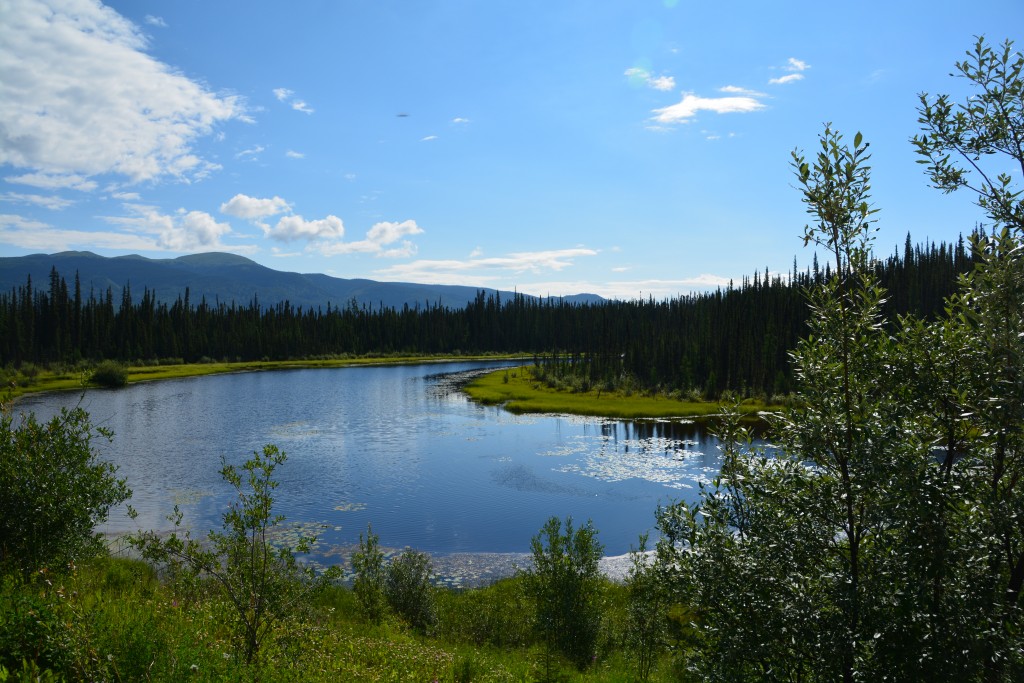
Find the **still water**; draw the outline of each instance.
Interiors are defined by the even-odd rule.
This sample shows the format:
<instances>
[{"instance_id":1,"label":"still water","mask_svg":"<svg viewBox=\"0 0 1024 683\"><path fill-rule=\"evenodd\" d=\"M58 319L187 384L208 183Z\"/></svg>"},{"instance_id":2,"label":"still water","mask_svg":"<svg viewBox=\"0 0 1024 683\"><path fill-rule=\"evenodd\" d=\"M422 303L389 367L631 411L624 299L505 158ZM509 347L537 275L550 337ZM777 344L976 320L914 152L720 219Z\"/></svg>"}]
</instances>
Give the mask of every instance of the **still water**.
<instances>
[{"instance_id":1,"label":"still water","mask_svg":"<svg viewBox=\"0 0 1024 683\"><path fill-rule=\"evenodd\" d=\"M322 556L329 557L331 548L351 547L371 523L382 545L394 548L409 546L438 555L529 552L530 540L550 516L593 522L607 555L626 554L641 533L652 529L657 505L696 498L698 481L712 479L721 464L718 443L698 424L680 420L627 421L568 416L519 416L471 402L457 388L468 372L509 364L477 362L243 373L138 384L122 389L30 396L18 402L16 409L44 418L80 402L96 424L114 431L112 443L98 442L101 456L115 463L133 491L132 505L141 514L134 523L120 510L113 511L105 530L114 534L139 528L168 529L167 513L178 503L191 527L198 533L219 526L220 515L233 496L220 477L221 457L238 464L266 443L276 444L289 457L278 473L275 510L302 529L320 529Z\"/></svg>"}]
</instances>

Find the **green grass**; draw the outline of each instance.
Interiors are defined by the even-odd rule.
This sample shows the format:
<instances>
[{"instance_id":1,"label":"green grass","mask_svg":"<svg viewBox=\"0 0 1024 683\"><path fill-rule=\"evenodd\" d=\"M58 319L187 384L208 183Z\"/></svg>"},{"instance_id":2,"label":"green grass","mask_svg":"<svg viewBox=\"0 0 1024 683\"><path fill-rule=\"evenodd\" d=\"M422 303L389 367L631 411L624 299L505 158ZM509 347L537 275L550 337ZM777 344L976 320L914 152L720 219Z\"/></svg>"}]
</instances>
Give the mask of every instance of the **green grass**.
<instances>
[{"instance_id":1,"label":"green grass","mask_svg":"<svg viewBox=\"0 0 1024 683\"><path fill-rule=\"evenodd\" d=\"M40 670L50 669L65 680L156 681L198 680L347 681L482 683L544 680L543 648L529 626L532 610L524 602L520 578L507 579L489 587L457 592L441 590L438 627L431 634L418 634L392 615L379 626L362 621L352 590L338 585L309 600L297 615L277 624L266 643L257 668L247 668L238 661L230 633L231 610L213 590L183 589L159 578L146 563L120 558L101 558L80 563L70 574L48 574L27 585L11 577L0 577L0 681L4 671L21 672L23 657ZM603 636L595 663L583 672L556 662L553 680L592 683L633 680L633 667L623 647L623 586L606 583ZM652 682L671 681L671 657L666 653Z\"/></svg>"},{"instance_id":2,"label":"green grass","mask_svg":"<svg viewBox=\"0 0 1024 683\"><path fill-rule=\"evenodd\" d=\"M705 401L685 401L658 395L599 391L575 392L553 389L534 379L528 366L489 373L471 382L464 388L472 399L487 405L502 405L505 409L515 413L564 413L628 419L637 418L697 417L721 413L720 403ZM739 405L740 412L752 414L770 408L766 403L748 400Z\"/></svg>"}]
</instances>

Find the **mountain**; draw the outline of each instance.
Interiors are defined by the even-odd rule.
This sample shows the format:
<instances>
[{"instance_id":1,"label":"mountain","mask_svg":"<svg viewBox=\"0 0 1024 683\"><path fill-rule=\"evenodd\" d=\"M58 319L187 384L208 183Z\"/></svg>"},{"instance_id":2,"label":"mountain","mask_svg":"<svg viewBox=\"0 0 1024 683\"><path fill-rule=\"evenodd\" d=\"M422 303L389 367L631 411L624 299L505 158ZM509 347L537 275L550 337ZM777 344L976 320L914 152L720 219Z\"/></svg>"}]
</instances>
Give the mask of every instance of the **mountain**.
<instances>
[{"instance_id":1,"label":"mountain","mask_svg":"<svg viewBox=\"0 0 1024 683\"><path fill-rule=\"evenodd\" d=\"M137 301L147 287L159 301L171 303L184 295L187 286L193 304L204 298L210 303L223 302L247 305L255 299L265 308L288 300L294 306L311 307L346 306L353 300L360 306L381 306L397 308L439 304L452 308L462 308L482 291L489 295L497 293L505 300L514 296L513 292L465 286L421 284L338 278L320 274L305 274L277 271L238 255L214 252L188 255L172 259L152 259L136 255L105 257L90 252L69 251L53 254L35 254L17 257L0 257L0 292L26 285L28 275L32 278L33 287L44 291L48 289L51 269L55 267L71 289L77 271L84 297L88 297L91 289L99 299L111 288L115 303L120 301L124 285L130 286L133 298ZM562 298L571 303L594 303L604 301L601 297L591 294L580 294Z\"/></svg>"}]
</instances>

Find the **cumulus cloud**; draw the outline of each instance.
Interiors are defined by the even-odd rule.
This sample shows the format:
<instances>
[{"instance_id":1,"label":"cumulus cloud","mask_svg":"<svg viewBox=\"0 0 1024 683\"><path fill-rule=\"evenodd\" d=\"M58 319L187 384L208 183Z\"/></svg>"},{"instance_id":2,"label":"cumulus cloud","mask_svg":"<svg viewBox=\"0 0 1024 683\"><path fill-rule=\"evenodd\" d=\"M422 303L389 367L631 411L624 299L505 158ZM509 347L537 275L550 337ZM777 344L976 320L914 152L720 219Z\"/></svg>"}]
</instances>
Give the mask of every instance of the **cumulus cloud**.
<instances>
[{"instance_id":1,"label":"cumulus cloud","mask_svg":"<svg viewBox=\"0 0 1024 683\"><path fill-rule=\"evenodd\" d=\"M292 150L287 150L285 154L286 157L294 159L301 159L305 158L305 154Z\"/></svg>"},{"instance_id":2,"label":"cumulus cloud","mask_svg":"<svg viewBox=\"0 0 1024 683\"><path fill-rule=\"evenodd\" d=\"M356 253L372 254L382 258L406 258L416 253L416 246L410 241L404 239L424 232L413 219L400 222L380 222L373 225L366 235L365 239L353 242L321 245L317 250L327 256Z\"/></svg>"},{"instance_id":3,"label":"cumulus cloud","mask_svg":"<svg viewBox=\"0 0 1024 683\"><path fill-rule=\"evenodd\" d=\"M172 251L190 251L228 248L221 242L222 238L230 234L232 230L229 224L218 222L209 214L205 212L180 209L173 215L163 214L157 207L141 204L124 204L125 209L129 212L129 216L107 216L103 217L108 223L119 226L133 233L150 236L152 245L149 249Z\"/></svg>"},{"instance_id":4,"label":"cumulus cloud","mask_svg":"<svg viewBox=\"0 0 1024 683\"><path fill-rule=\"evenodd\" d=\"M301 100L297 100L291 103L292 109L298 111L308 114L312 114L315 110L308 106L306 102Z\"/></svg>"},{"instance_id":5,"label":"cumulus cloud","mask_svg":"<svg viewBox=\"0 0 1024 683\"><path fill-rule=\"evenodd\" d=\"M274 227L266 231L267 236L278 241L287 242L298 240L324 240L341 239L344 234L344 228L342 220L336 216L329 214L326 218L306 221L301 215L289 215L281 217Z\"/></svg>"},{"instance_id":6,"label":"cumulus cloud","mask_svg":"<svg viewBox=\"0 0 1024 683\"><path fill-rule=\"evenodd\" d=\"M638 67L631 67L625 71L624 75L633 83L646 86L661 91L669 91L675 88L675 81L673 77L669 76L653 76L648 70Z\"/></svg>"},{"instance_id":7,"label":"cumulus cloud","mask_svg":"<svg viewBox=\"0 0 1024 683\"><path fill-rule=\"evenodd\" d=\"M37 181L79 189L92 189L81 179L103 174L115 174L136 182L170 176L189 180L219 167L198 157L192 150L193 143L223 122L248 118L239 97L217 95L145 53L147 40L135 24L95 0L68 0L54 8L39 0L8 0L0 30L0 122L0 163L31 171L13 182Z\"/></svg>"},{"instance_id":8,"label":"cumulus cloud","mask_svg":"<svg viewBox=\"0 0 1024 683\"><path fill-rule=\"evenodd\" d=\"M699 96L692 93L686 93L679 103L663 108L653 110L654 115L653 120L661 124L683 123L688 122L701 111L708 111L720 114L727 113L744 113L756 111L765 108L764 104L754 97L747 95L738 95L708 98Z\"/></svg>"},{"instance_id":9,"label":"cumulus cloud","mask_svg":"<svg viewBox=\"0 0 1024 683\"><path fill-rule=\"evenodd\" d=\"M452 120L452 123L457 124L467 124L471 121L467 118L461 117L457 117Z\"/></svg>"},{"instance_id":10,"label":"cumulus cloud","mask_svg":"<svg viewBox=\"0 0 1024 683\"><path fill-rule=\"evenodd\" d=\"M146 24L153 26L164 28L168 26L165 20L161 17L153 15L146 15L144 20Z\"/></svg>"},{"instance_id":11,"label":"cumulus cloud","mask_svg":"<svg viewBox=\"0 0 1024 683\"><path fill-rule=\"evenodd\" d=\"M291 207L285 200L277 196L270 198L255 198L239 193L220 206L220 212L229 215L248 220L256 220L283 213L290 213Z\"/></svg>"},{"instance_id":12,"label":"cumulus cloud","mask_svg":"<svg viewBox=\"0 0 1024 683\"><path fill-rule=\"evenodd\" d=\"M294 93L292 90L285 88L276 88L272 91L274 95L278 101L284 102L290 98Z\"/></svg>"}]
</instances>

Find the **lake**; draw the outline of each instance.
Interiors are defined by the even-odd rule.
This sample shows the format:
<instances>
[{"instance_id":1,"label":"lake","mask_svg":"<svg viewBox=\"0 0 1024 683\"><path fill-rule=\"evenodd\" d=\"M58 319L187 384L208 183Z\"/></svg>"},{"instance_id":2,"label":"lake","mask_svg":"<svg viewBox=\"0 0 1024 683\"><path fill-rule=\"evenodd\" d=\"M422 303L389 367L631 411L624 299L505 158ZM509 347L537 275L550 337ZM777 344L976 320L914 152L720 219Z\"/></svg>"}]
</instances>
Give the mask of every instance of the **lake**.
<instances>
[{"instance_id":1,"label":"lake","mask_svg":"<svg viewBox=\"0 0 1024 683\"><path fill-rule=\"evenodd\" d=\"M487 578L486 564L502 565L501 557L519 562L547 518L572 516L578 524L592 519L607 555L621 555L637 544L638 534L653 529L657 505L696 498L698 481L713 478L721 465L718 444L700 424L683 420L619 420L559 415L517 415L471 402L457 387L470 373L514 364L503 361L251 372L137 384L121 389L27 396L15 408L45 418L81 402L96 424L114 431L113 442L95 441L102 457L115 463L133 491L132 505L140 514L135 523L117 509L103 529L113 535L138 528L170 529L166 516L177 502L195 532L216 527L233 494L220 477L221 457L238 464L270 442L289 456L277 473L276 511L286 516L292 532L320 528L319 561L345 558L370 523L383 546L394 549L409 546L435 555L480 565L478 578Z\"/></svg>"}]
</instances>

